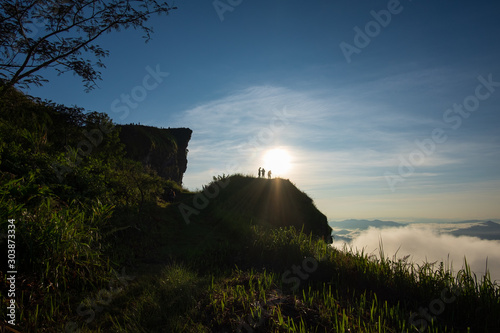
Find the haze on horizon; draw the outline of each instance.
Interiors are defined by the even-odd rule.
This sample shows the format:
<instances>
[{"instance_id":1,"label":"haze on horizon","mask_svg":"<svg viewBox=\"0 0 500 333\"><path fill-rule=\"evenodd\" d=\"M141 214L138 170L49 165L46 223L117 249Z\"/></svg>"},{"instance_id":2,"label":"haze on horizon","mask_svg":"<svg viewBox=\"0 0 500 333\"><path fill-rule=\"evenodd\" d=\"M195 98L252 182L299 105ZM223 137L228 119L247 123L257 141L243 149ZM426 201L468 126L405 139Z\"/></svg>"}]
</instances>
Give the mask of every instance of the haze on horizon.
<instances>
[{"instance_id":1,"label":"haze on horizon","mask_svg":"<svg viewBox=\"0 0 500 333\"><path fill-rule=\"evenodd\" d=\"M471 225L478 226L481 222L450 224L439 223L438 225L428 223L416 224L410 224L398 227L376 227L368 222L369 227L364 230L347 230L352 232L350 241L340 238L334 238L333 246L339 249L348 249L355 252L363 252L368 255L379 258L382 252L385 258L392 260L398 260L403 259L407 262L422 266L426 263L434 264L436 270L441 263L455 274L464 268L465 259L477 278L479 282L487 271L493 281L500 282L500 239L482 239L472 233L467 234L467 227ZM464 235L457 237L446 231L450 228L456 230L462 230ZM338 228L334 230L333 235L339 232ZM335 223L329 224L335 228ZM342 232L342 236L347 235Z\"/></svg>"},{"instance_id":2,"label":"haze on horizon","mask_svg":"<svg viewBox=\"0 0 500 333\"><path fill-rule=\"evenodd\" d=\"M42 87L25 90L30 94L65 104L108 113L116 123L137 123L161 127L188 127L193 130L184 185L191 189L199 189L216 175L239 172L256 176L258 168L269 162L274 175L289 179L313 198L318 208L331 220L354 218L389 219L397 221L491 219L500 219L500 131L500 43L497 37L500 33L500 4L492 1L467 2L381 1L347 2L320 1L307 3L293 1L234 1L222 10L211 2L178 2L178 9L166 17L152 19L155 32L151 41L144 45L139 32L127 31L103 36L98 43L111 51L98 90L86 94L77 78L70 75L57 76L50 71L44 72L51 81ZM143 87L147 75L158 84ZM274 160L268 155L271 150L279 157Z\"/></svg>"}]
</instances>

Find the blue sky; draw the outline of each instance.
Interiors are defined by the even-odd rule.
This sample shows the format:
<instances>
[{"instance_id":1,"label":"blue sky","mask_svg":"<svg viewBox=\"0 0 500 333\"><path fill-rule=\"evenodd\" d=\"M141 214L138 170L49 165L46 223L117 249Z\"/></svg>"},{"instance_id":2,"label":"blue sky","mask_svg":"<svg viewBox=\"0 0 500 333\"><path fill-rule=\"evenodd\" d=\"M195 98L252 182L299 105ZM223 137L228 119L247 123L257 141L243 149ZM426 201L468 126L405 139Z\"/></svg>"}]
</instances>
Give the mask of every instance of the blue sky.
<instances>
[{"instance_id":1,"label":"blue sky","mask_svg":"<svg viewBox=\"0 0 500 333\"><path fill-rule=\"evenodd\" d=\"M318 208L332 220L352 218L374 218L407 221L430 219L491 219L500 217L500 82L500 22L500 5L493 1L480 2L407 0L399 1L265 1L176 1L177 10L168 15L151 19L155 32L151 41L145 45L139 31L125 31L105 35L98 44L110 50L98 89L86 94L79 79L69 74L58 76L46 71L50 82L41 88L32 88L28 93L60 103L108 113L116 123L136 123L167 127L190 127L194 132L189 146L188 165L183 184L191 189L202 188L214 175L237 172L256 175L258 167L266 164L263 157L267 151L279 147L290 155L290 168L278 176L288 178L313 198ZM217 12L213 4L225 4L230 10ZM348 44L353 53L348 54L340 46ZM129 94L129 104L122 98Z\"/></svg>"}]
</instances>

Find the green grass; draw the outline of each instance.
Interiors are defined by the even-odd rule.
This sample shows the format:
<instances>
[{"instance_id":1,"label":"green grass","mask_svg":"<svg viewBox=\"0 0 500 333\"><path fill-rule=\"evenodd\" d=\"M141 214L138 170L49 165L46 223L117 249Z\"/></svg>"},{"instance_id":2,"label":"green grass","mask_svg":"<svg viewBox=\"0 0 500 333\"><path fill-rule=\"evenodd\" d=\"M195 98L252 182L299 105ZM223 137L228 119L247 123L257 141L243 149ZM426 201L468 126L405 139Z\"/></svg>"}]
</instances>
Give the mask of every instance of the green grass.
<instances>
[{"instance_id":1,"label":"green grass","mask_svg":"<svg viewBox=\"0 0 500 333\"><path fill-rule=\"evenodd\" d=\"M102 316L82 331L123 332L234 332L239 329L245 332L414 332L410 325L410 315L421 307L428 307L430 302L440 297L443 287L458 288L460 293L435 320L427 323L429 332L466 332L468 327L473 331L492 331L498 324L497 312L500 308L498 286L493 286L487 279L482 282L473 279L473 274L467 268L455 276L451 276L440 267L419 267L400 261L394 262L388 259L378 261L363 254L337 250L309 236L291 229L269 230L259 227L250 227L246 252L249 259L241 263L248 268L226 266L223 270L220 266L221 258L205 258L212 264L214 273L200 271L196 266L174 263L152 267L141 277L134 281ZM318 260L317 269L309 274L308 278L300 280L299 288L292 290L283 278L283 268L292 263L287 269L300 264L305 256L312 256ZM277 262L269 253L274 252L284 258L285 264ZM259 265L250 264L261 254ZM477 308L485 309L478 314Z\"/></svg>"},{"instance_id":2,"label":"green grass","mask_svg":"<svg viewBox=\"0 0 500 333\"><path fill-rule=\"evenodd\" d=\"M216 199L187 226L178 209L178 203L147 204L141 212L96 203L91 205L74 202L69 206L62 205L53 199L40 200L37 210L33 210L18 221L20 236L29 238L29 245L23 254L35 275L23 276L20 284L18 317L21 330L28 332L74 331L78 327L83 332L252 332L414 332L425 327L428 332L492 331L499 326L500 294L498 285L492 282L489 276L476 277L465 261L464 268L455 274L442 263L415 265L404 259L388 258L381 249L379 258L345 248L340 250L332 247L319 237L295 228L256 222L255 215L227 210L227 199L237 203L240 185L261 179L237 176L227 192ZM196 193L183 192L177 199L190 204ZM419 311L426 308L433 318L424 316ZM432 305L440 307L434 316L430 311ZM127 279L119 274L126 267ZM2 302L7 301L2 291Z\"/></svg>"},{"instance_id":3,"label":"green grass","mask_svg":"<svg viewBox=\"0 0 500 333\"><path fill-rule=\"evenodd\" d=\"M500 325L500 290L489 276L476 277L467 264L456 274L443 264L414 265L403 259L387 258L382 249L378 259L346 248L339 250L327 244L331 230L324 215L314 205L313 200L287 179L260 179L246 175L218 176L199 193L186 192L177 182L161 178L154 170L124 157L118 132L109 133L90 156L69 159L64 147L68 146L74 157L84 129L98 128L110 121L105 114L84 114L78 109L35 102L19 94L12 93L11 99L0 99L0 229L5 232L9 218L16 219L16 298L17 330L25 332L210 332L411 332L425 328L430 332L494 332ZM158 163L187 152L177 150L176 136L187 142L191 130L172 131L124 125L122 135L138 145L129 153L141 160L146 152L138 148L153 146ZM5 319L8 283L2 268L0 291L0 315ZM179 208L181 204L197 208L187 224ZM69 168L62 178L56 177L53 165ZM167 173L178 174L180 166L173 164L166 167ZM203 196L210 197L202 206L198 200ZM426 308L433 318L419 311ZM177 193L172 202L171 189ZM7 246L3 237L0 246Z\"/></svg>"}]
</instances>

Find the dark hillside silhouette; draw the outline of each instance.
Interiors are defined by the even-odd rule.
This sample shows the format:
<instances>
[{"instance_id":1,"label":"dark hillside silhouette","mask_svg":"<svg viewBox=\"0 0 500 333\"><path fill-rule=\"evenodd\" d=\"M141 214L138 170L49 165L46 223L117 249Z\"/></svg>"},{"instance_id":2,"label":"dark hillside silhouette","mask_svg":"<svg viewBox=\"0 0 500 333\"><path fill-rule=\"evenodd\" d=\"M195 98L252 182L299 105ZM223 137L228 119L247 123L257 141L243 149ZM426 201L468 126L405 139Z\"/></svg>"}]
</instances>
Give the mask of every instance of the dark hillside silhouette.
<instances>
[{"instance_id":1,"label":"dark hillside silhouette","mask_svg":"<svg viewBox=\"0 0 500 333\"><path fill-rule=\"evenodd\" d=\"M230 177L227 187L222 190L217 200L224 209L235 215L250 217L258 224L267 224L274 227L294 226L298 230L304 228L304 232L308 233L312 232L316 236L323 238L328 242L332 242L331 235L331 229L327 222L326 216L319 211L315 206L312 199L306 194L300 190L288 180L279 178L270 180L263 178L246 177L237 175Z\"/></svg>"}]
</instances>

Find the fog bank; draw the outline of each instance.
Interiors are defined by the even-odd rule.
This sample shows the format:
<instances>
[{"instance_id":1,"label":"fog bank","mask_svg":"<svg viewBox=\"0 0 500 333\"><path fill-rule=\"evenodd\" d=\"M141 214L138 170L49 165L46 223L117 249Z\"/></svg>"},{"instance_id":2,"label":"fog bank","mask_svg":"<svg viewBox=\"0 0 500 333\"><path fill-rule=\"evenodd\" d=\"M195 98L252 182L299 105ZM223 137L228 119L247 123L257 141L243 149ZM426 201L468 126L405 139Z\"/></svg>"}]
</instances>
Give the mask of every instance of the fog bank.
<instances>
[{"instance_id":1,"label":"fog bank","mask_svg":"<svg viewBox=\"0 0 500 333\"><path fill-rule=\"evenodd\" d=\"M398 259L410 254L409 260L414 263L421 264L425 262L445 262L445 268L449 258L454 274L463 267L465 257L473 272L475 272L479 280L485 274L486 263L492 279L500 283L500 241L484 240L474 237L463 236L457 237L446 234L439 234L436 230L409 225L401 228L390 228L380 229L372 227L362 232L348 244L354 250L364 249L365 253L379 256L379 246L381 239L385 256L392 259L395 254ZM342 248L345 243L341 240L333 243L336 248Z\"/></svg>"}]
</instances>

